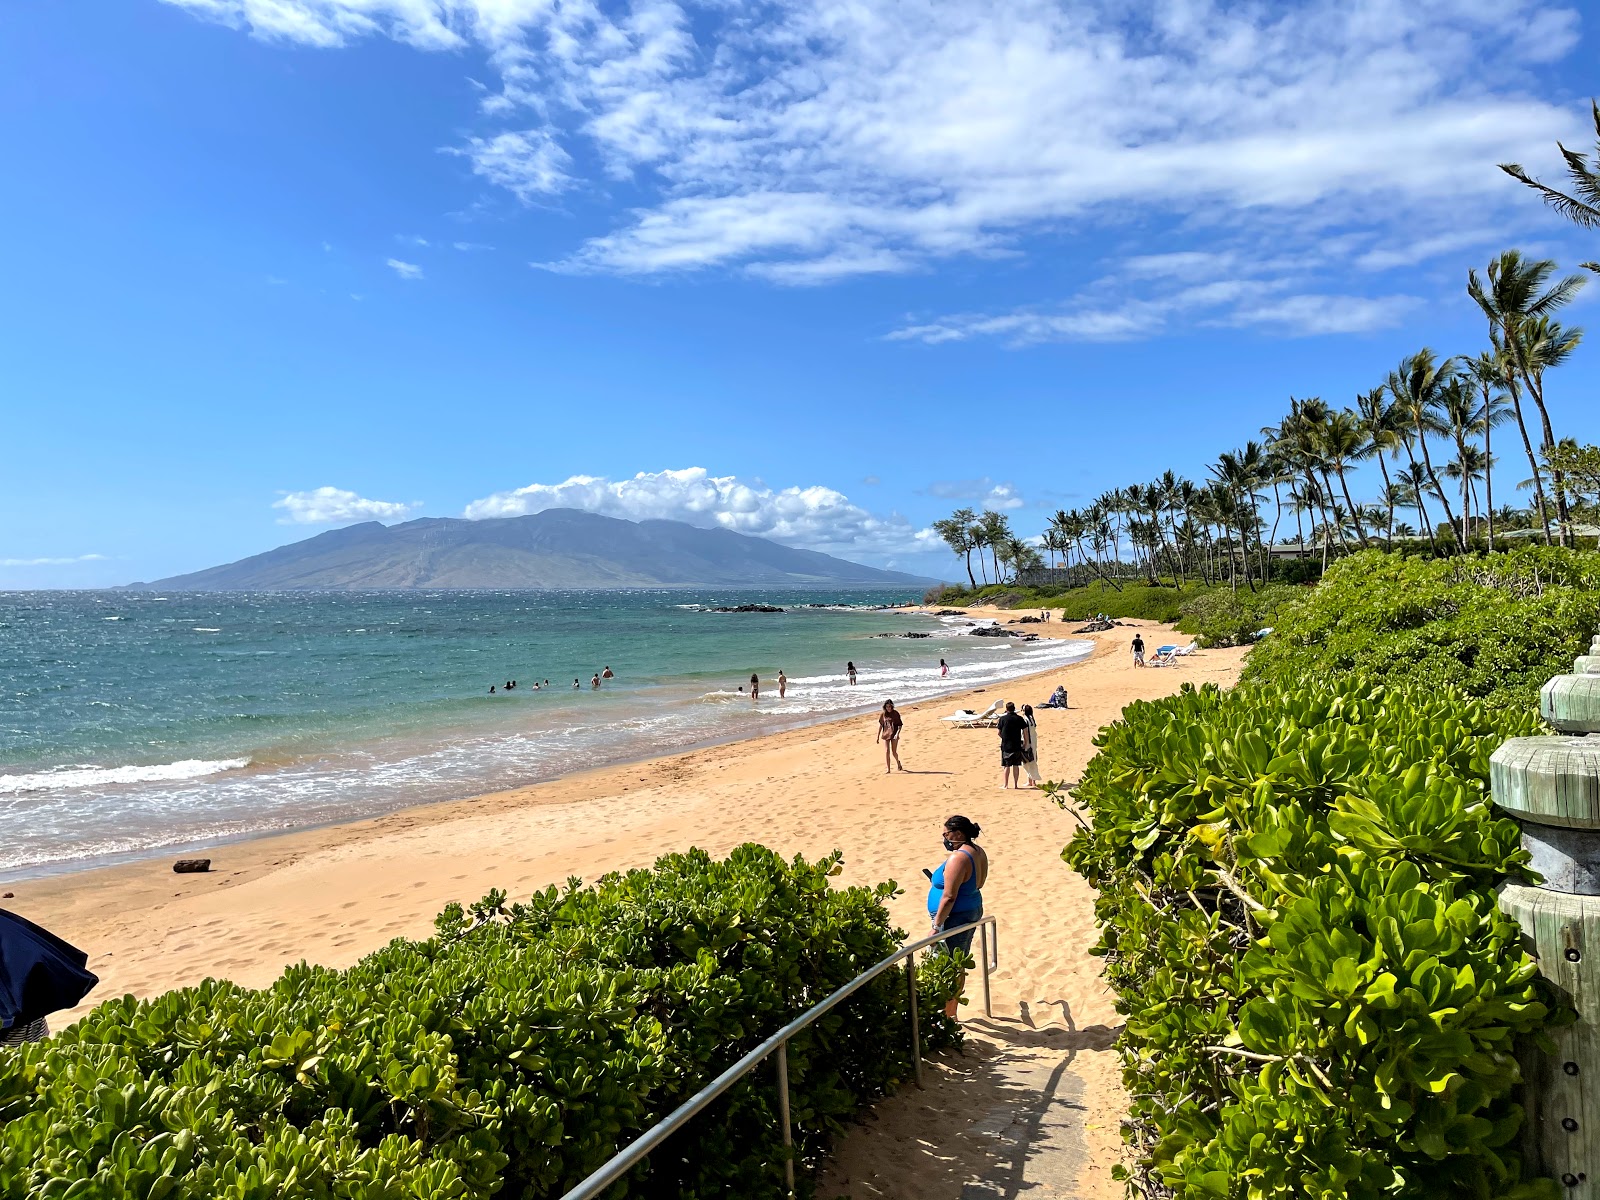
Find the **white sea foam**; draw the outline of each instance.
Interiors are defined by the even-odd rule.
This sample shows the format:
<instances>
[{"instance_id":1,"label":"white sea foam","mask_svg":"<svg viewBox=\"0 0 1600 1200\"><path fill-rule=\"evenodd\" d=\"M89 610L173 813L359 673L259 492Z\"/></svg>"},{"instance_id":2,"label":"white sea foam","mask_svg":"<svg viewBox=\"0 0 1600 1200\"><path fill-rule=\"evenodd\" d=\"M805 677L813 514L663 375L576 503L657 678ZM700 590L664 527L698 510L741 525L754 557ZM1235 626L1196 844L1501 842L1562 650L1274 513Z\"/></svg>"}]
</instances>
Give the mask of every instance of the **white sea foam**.
<instances>
[{"instance_id":1,"label":"white sea foam","mask_svg":"<svg viewBox=\"0 0 1600 1200\"><path fill-rule=\"evenodd\" d=\"M219 760L192 759L160 764L107 767L79 765L26 774L0 775L0 795L62 790L123 784L131 784L194 779L249 766L250 758L232 758Z\"/></svg>"}]
</instances>

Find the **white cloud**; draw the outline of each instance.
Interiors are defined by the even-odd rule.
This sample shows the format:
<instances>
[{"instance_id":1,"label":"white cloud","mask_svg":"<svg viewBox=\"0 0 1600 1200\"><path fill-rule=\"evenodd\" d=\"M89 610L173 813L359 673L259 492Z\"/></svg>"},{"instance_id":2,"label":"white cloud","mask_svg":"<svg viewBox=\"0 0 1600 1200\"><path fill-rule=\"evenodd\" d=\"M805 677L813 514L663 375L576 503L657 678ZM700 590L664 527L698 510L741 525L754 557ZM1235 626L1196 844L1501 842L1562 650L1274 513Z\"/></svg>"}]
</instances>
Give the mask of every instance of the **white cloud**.
<instances>
[{"instance_id":1,"label":"white cloud","mask_svg":"<svg viewBox=\"0 0 1600 1200\"><path fill-rule=\"evenodd\" d=\"M897 513L880 517L850 502L841 492L822 486L772 488L758 480L745 481L733 476L712 476L705 468L643 472L622 480L578 475L556 484L536 484L495 494L468 504L463 515L470 519L519 516L555 508L572 508L635 521L654 519L678 520L703 528L722 528L811 549L878 554L925 550L939 545L930 530L918 530Z\"/></svg>"},{"instance_id":2,"label":"white cloud","mask_svg":"<svg viewBox=\"0 0 1600 1200\"><path fill-rule=\"evenodd\" d=\"M470 159L474 173L510 191L526 205L539 196L552 195L566 189L574 182L567 173L571 158L548 130L533 129L504 133L488 138L470 137L465 148L447 148L447 152L461 154Z\"/></svg>"},{"instance_id":3,"label":"white cloud","mask_svg":"<svg viewBox=\"0 0 1600 1200\"><path fill-rule=\"evenodd\" d=\"M406 244L425 248L431 245L428 239L419 235L405 235L397 234L395 237L396 241Z\"/></svg>"},{"instance_id":4,"label":"white cloud","mask_svg":"<svg viewBox=\"0 0 1600 1200\"><path fill-rule=\"evenodd\" d=\"M425 276L421 266L393 258L388 258L385 263L403 280L420 280Z\"/></svg>"},{"instance_id":5,"label":"white cloud","mask_svg":"<svg viewBox=\"0 0 1600 1200\"><path fill-rule=\"evenodd\" d=\"M315 489L283 493L281 498L273 503L272 507L284 510L286 515L278 519L281 524L340 525L372 520L391 521L402 519L421 506L421 502L401 503L367 499L352 491L326 486Z\"/></svg>"},{"instance_id":6,"label":"white cloud","mask_svg":"<svg viewBox=\"0 0 1600 1200\"><path fill-rule=\"evenodd\" d=\"M978 502L985 509L996 511L1016 509L1024 506L1024 502L1011 482L997 483L989 477L971 479L935 481L925 489L927 494L941 499Z\"/></svg>"},{"instance_id":7,"label":"white cloud","mask_svg":"<svg viewBox=\"0 0 1600 1200\"><path fill-rule=\"evenodd\" d=\"M1554 0L1300 0L1275 4L1234 4L1219 0L1019 0L996 6L953 0L769 0L753 9L716 0L636 0L625 7L535 0L167 0L267 40L325 47L383 35L429 51L476 45L500 80L481 103L489 131L458 146L478 174L527 202L577 186L572 145L599 176L628 186L638 205L553 265L563 270L645 274L728 266L785 284L816 284L852 275L908 270L944 256L1009 254L1025 234L1074 234L1155 218L1209 231L1277 225L1288 249L1315 243L1343 225L1424 237L1442 221L1490 223L1503 206L1529 203L1493 164L1548 161L1556 137L1581 136L1583 115L1538 98L1548 63L1570 52L1578 37L1578 13ZM1068 321L1066 336L1106 334Z\"/></svg>"},{"instance_id":8,"label":"white cloud","mask_svg":"<svg viewBox=\"0 0 1600 1200\"><path fill-rule=\"evenodd\" d=\"M1307 294L1282 297L1256 306L1237 309L1229 316L1227 323L1237 325L1272 325L1284 332L1303 336L1364 333L1391 327L1421 302L1418 298L1407 296L1390 296L1374 298L1344 295L1322 295Z\"/></svg>"},{"instance_id":9,"label":"white cloud","mask_svg":"<svg viewBox=\"0 0 1600 1200\"><path fill-rule=\"evenodd\" d=\"M96 553L75 556L23 558L0 558L0 567L16 568L20 567L56 566L105 561L107 556Z\"/></svg>"}]
</instances>

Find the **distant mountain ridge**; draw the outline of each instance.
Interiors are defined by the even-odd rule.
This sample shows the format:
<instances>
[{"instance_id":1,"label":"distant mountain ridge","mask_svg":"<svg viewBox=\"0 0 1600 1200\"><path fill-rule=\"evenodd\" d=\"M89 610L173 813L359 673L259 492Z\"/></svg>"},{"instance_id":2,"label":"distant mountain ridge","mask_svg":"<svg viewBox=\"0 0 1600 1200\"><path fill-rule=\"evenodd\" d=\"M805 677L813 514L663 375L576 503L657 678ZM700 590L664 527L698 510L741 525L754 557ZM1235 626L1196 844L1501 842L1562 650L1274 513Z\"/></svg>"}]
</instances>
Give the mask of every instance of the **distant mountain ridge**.
<instances>
[{"instance_id":1,"label":"distant mountain ridge","mask_svg":"<svg viewBox=\"0 0 1600 1200\"><path fill-rule=\"evenodd\" d=\"M919 576L871 568L818 552L787 547L763 538L667 520L629 521L571 509L553 509L526 516L486 519L423 518L392 526L368 522L330 531L231 563L129 587L196 591L646 587L712 585L774 585L914 586L933 582Z\"/></svg>"}]
</instances>

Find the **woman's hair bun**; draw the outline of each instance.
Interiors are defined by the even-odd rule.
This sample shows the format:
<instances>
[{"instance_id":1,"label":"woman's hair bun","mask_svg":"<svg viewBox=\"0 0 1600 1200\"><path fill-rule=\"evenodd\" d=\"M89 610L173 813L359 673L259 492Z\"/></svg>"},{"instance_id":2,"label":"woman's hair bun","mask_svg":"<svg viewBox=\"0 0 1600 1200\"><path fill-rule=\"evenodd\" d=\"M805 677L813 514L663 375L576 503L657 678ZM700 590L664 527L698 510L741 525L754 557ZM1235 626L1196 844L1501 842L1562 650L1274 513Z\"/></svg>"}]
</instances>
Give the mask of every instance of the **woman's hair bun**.
<instances>
[{"instance_id":1,"label":"woman's hair bun","mask_svg":"<svg viewBox=\"0 0 1600 1200\"><path fill-rule=\"evenodd\" d=\"M948 818L944 825L946 829L961 833L969 839L975 840L980 836L981 828L978 824L961 815L955 815Z\"/></svg>"}]
</instances>

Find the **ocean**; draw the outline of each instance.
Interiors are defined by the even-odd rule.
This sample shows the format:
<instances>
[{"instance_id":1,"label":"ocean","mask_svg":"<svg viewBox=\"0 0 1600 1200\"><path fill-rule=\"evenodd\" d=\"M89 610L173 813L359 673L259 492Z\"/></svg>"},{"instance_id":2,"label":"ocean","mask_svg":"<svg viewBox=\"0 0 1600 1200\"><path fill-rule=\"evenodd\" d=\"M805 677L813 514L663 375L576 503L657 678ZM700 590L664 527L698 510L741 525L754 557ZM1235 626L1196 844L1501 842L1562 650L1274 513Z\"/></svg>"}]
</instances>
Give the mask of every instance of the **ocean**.
<instances>
[{"instance_id":1,"label":"ocean","mask_svg":"<svg viewBox=\"0 0 1600 1200\"><path fill-rule=\"evenodd\" d=\"M999 681L1086 657L1090 643L971 637L966 621L882 609L915 598L903 592L706 589L542 592L199 593L43 592L0 594L0 877L14 879L364 816L525 784L592 767L814 722ZM710 609L752 603L781 606L782 613L719 613ZM754 671L763 679L759 702L737 691ZM595 692L590 679L608 665L616 676ZM788 696L777 698L778 670L789 677ZM858 667L858 687L846 680L846 661ZM881 637L911 631L928 638Z\"/></svg>"}]
</instances>

